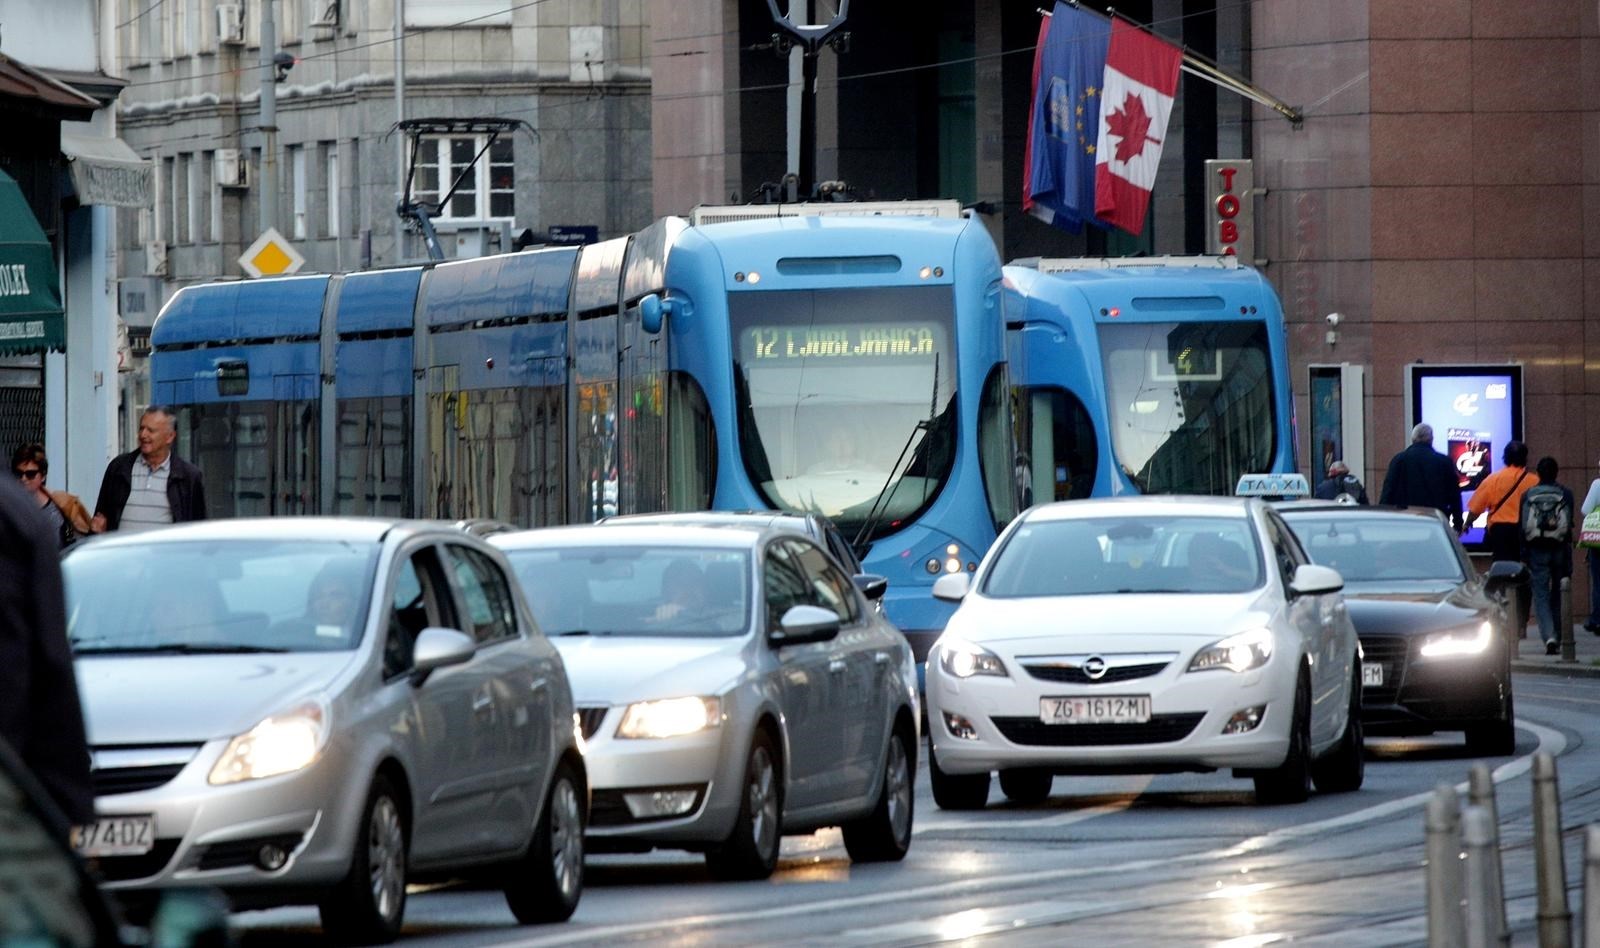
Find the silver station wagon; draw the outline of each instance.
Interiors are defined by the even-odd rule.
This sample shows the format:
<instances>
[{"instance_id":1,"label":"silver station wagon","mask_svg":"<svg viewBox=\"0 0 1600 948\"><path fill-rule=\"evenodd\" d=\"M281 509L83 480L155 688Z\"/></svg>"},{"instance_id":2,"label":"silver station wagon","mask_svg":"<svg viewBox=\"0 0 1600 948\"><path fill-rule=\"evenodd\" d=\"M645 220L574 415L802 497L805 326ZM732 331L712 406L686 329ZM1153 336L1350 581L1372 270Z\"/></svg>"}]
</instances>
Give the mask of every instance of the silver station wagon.
<instances>
[{"instance_id":1,"label":"silver station wagon","mask_svg":"<svg viewBox=\"0 0 1600 948\"><path fill-rule=\"evenodd\" d=\"M572 700L561 657L537 629L501 555L483 540L442 523L290 518L213 521L83 543L63 559L71 637L92 750L98 821L75 831L75 843L113 889L124 893L191 885L222 888L240 908L317 903L326 930L341 941L382 941L394 938L402 923L408 882L487 867L520 922L557 921L572 915L581 895L588 788Z\"/></svg>"},{"instance_id":2,"label":"silver station wagon","mask_svg":"<svg viewBox=\"0 0 1600 948\"><path fill-rule=\"evenodd\" d=\"M588 841L592 851L642 851L658 847L703 852L713 874L721 878L764 878L775 870L782 836L840 825L848 853L856 862L902 859L910 845L919 712L917 684L909 646L823 548L787 529L650 524L607 523L495 535L490 541L506 552L539 622L564 656L583 724L594 803Z\"/></svg>"}]
</instances>

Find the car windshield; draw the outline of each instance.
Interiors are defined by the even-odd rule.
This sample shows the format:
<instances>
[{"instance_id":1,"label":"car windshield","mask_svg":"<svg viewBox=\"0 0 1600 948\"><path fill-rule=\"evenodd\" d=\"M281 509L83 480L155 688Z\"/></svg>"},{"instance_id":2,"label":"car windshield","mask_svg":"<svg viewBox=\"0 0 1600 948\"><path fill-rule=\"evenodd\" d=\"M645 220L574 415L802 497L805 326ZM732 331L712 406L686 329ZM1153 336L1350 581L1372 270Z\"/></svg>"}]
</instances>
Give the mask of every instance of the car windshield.
<instances>
[{"instance_id":1,"label":"car windshield","mask_svg":"<svg viewBox=\"0 0 1600 948\"><path fill-rule=\"evenodd\" d=\"M954 297L949 286L743 292L729 294L729 311L734 333L740 444L746 470L766 501L777 509L815 511L832 519L852 539L870 525L864 540L894 532L932 503L948 476L954 459L956 354L953 337Z\"/></svg>"},{"instance_id":2,"label":"car windshield","mask_svg":"<svg viewBox=\"0 0 1600 948\"><path fill-rule=\"evenodd\" d=\"M62 559L67 598L69 636L76 654L287 652L350 650L359 643L377 549L370 544L294 541L212 540L153 544L88 546Z\"/></svg>"},{"instance_id":3,"label":"car windshield","mask_svg":"<svg viewBox=\"0 0 1600 948\"><path fill-rule=\"evenodd\" d=\"M522 586L541 630L548 636L586 635L686 637L721 637L741 634L751 627L750 584L750 555L747 550L731 548L607 545L518 548L505 551Z\"/></svg>"},{"instance_id":4,"label":"car windshield","mask_svg":"<svg viewBox=\"0 0 1600 948\"><path fill-rule=\"evenodd\" d=\"M1246 519L1208 516L1107 516L1026 522L1017 529L1000 552L984 581L983 594L998 598L1147 593L1235 593L1257 588L1262 582L1261 559L1253 530Z\"/></svg>"},{"instance_id":5,"label":"car windshield","mask_svg":"<svg viewBox=\"0 0 1600 948\"><path fill-rule=\"evenodd\" d=\"M1424 580L1462 582L1464 575L1461 561L1444 522L1415 517L1365 517L1358 515L1304 515L1285 516L1313 563L1335 568L1348 583Z\"/></svg>"}]
</instances>

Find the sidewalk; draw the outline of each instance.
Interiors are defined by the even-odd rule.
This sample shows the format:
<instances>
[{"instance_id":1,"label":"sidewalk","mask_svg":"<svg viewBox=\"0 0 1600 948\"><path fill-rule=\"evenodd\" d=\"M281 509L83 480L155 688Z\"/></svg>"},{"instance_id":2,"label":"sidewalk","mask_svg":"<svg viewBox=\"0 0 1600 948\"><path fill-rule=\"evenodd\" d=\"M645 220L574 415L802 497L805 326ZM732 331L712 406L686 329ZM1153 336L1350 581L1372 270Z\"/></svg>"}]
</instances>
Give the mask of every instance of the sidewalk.
<instances>
[{"instance_id":1,"label":"sidewalk","mask_svg":"<svg viewBox=\"0 0 1600 948\"><path fill-rule=\"evenodd\" d=\"M1513 657L1512 666L1513 672L1551 675L1600 677L1600 636L1585 630L1580 624L1574 624L1573 635L1576 651L1576 661L1571 662L1563 661L1561 655L1546 655L1535 622L1530 622L1527 637L1517 641L1518 651Z\"/></svg>"}]
</instances>

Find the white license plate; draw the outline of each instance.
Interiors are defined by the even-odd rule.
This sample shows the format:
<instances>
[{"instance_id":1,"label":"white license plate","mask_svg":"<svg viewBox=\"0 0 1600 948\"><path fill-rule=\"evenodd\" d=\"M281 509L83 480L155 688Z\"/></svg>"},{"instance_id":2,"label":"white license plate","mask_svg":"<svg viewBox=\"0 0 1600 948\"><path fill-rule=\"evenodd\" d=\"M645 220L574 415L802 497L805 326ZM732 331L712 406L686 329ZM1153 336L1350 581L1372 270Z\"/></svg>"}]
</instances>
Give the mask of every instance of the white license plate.
<instances>
[{"instance_id":1,"label":"white license plate","mask_svg":"<svg viewBox=\"0 0 1600 948\"><path fill-rule=\"evenodd\" d=\"M1048 724L1143 723L1149 721L1151 714L1151 698L1147 696L1096 696L1092 697L1041 697L1040 714L1042 722Z\"/></svg>"},{"instance_id":2,"label":"white license plate","mask_svg":"<svg viewBox=\"0 0 1600 948\"><path fill-rule=\"evenodd\" d=\"M1362 663L1362 683L1364 687L1371 687L1382 686L1384 679L1384 665L1375 663Z\"/></svg>"},{"instance_id":3,"label":"white license plate","mask_svg":"<svg viewBox=\"0 0 1600 948\"><path fill-rule=\"evenodd\" d=\"M155 836L155 820L153 815L138 815L100 818L95 823L74 827L72 831L72 845L80 855L87 858L112 856L143 855L153 848Z\"/></svg>"}]
</instances>

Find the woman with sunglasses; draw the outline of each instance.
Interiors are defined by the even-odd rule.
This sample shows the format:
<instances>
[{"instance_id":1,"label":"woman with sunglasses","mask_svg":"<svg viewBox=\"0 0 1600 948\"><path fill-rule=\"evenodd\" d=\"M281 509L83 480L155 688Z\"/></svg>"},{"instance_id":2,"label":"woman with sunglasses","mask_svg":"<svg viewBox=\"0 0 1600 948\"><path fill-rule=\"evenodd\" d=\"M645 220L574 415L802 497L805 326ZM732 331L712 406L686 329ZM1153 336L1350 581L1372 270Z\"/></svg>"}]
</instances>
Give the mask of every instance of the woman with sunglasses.
<instances>
[{"instance_id":1,"label":"woman with sunglasses","mask_svg":"<svg viewBox=\"0 0 1600 948\"><path fill-rule=\"evenodd\" d=\"M44 487L49 464L43 445L32 443L21 446L13 455L12 470L35 503L44 511L58 531L62 548L69 546L81 536L89 534L90 524L88 513L78 497L65 491L49 491Z\"/></svg>"}]
</instances>

